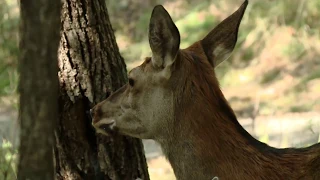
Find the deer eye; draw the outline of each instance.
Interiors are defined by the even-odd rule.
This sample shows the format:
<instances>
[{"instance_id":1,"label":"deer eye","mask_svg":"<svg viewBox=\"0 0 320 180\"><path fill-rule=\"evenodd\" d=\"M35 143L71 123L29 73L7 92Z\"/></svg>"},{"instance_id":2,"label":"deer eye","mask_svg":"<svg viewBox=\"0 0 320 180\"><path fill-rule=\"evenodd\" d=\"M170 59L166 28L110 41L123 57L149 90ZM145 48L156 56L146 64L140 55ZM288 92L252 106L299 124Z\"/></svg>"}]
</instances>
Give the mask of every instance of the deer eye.
<instances>
[{"instance_id":1,"label":"deer eye","mask_svg":"<svg viewBox=\"0 0 320 180\"><path fill-rule=\"evenodd\" d=\"M132 88L134 85L134 80L131 78L129 78L129 84Z\"/></svg>"}]
</instances>

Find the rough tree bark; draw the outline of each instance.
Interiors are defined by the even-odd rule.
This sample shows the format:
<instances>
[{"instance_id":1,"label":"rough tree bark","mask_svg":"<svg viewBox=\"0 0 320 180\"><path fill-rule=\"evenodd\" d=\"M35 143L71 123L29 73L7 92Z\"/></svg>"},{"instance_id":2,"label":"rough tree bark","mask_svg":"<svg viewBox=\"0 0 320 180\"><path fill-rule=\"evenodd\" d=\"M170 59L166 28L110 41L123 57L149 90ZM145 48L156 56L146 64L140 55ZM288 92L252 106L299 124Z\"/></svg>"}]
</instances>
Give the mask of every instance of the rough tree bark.
<instances>
[{"instance_id":1,"label":"rough tree bark","mask_svg":"<svg viewBox=\"0 0 320 180\"><path fill-rule=\"evenodd\" d=\"M57 76L58 70L57 57L57 53L59 45L60 35L60 16L61 5L60 1L42 0L30 0L28 1L20 1L21 17L21 27L20 32L21 36L20 43L20 53L19 64L20 80L19 84L20 100L20 121L21 133L19 153L20 155L18 167L18 180L30 179L35 180L47 180L54 179L53 155L52 151L54 142L54 130L58 116L58 101L57 101L59 89Z\"/></svg>"},{"instance_id":2,"label":"rough tree bark","mask_svg":"<svg viewBox=\"0 0 320 180\"><path fill-rule=\"evenodd\" d=\"M105 4L105 0L64 0L61 14L62 26L61 38L59 52L59 68L60 92L59 103L61 107L60 112L59 124L56 133L56 143L55 154L57 179L99 179L122 180L129 180L140 178L145 180L149 179L145 157L143 153L143 146L140 140L118 135L111 138L102 136L96 134L86 113L95 104L103 100L112 92L119 88L127 81L125 64L123 59L120 55L109 19L107 9Z\"/></svg>"}]
</instances>

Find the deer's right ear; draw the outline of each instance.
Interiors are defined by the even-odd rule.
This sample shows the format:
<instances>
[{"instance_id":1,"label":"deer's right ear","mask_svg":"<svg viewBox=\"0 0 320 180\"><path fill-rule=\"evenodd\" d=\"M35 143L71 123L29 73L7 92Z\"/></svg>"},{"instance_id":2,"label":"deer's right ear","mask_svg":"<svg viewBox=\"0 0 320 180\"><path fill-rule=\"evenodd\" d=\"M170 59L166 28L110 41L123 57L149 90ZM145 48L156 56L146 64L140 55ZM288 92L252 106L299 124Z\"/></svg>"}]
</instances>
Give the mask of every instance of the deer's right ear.
<instances>
[{"instance_id":1,"label":"deer's right ear","mask_svg":"<svg viewBox=\"0 0 320 180\"><path fill-rule=\"evenodd\" d=\"M171 65L174 61L179 49L180 43L180 35L178 30L167 11L160 5L156 5L153 10L150 21L149 28L149 42L152 52L152 62L154 67L160 68L164 68Z\"/></svg>"}]
</instances>

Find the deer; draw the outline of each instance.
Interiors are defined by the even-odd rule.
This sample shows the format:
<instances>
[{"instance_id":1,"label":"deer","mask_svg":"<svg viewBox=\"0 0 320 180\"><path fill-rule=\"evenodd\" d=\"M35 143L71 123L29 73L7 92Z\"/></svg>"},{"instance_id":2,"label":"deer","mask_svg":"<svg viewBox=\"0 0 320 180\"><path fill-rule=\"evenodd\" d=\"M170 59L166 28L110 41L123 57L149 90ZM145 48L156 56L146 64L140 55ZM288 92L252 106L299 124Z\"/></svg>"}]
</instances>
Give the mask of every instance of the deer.
<instances>
[{"instance_id":1,"label":"deer","mask_svg":"<svg viewBox=\"0 0 320 180\"><path fill-rule=\"evenodd\" d=\"M320 180L320 143L302 148L275 148L254 138L242 127L231 107L228 103L221 90L214 69L221 63L229 58L235 47L242 18L249 2L246 0L235 12L221 22L202 39L184 49L180 49L180 33L168 12L162 5L156 5L151 14L148 32L149 43L152 56L145 58L142 64L132 69L128 74L128 82L104 100L98 103L90 110L92 118L92 124L97 133L107 136L111 136L116 133L141 139L152 139L159 143L165 156L171 165L177 180L210 180L214 179L233 180Z\"/></svg>"}]
</instances>

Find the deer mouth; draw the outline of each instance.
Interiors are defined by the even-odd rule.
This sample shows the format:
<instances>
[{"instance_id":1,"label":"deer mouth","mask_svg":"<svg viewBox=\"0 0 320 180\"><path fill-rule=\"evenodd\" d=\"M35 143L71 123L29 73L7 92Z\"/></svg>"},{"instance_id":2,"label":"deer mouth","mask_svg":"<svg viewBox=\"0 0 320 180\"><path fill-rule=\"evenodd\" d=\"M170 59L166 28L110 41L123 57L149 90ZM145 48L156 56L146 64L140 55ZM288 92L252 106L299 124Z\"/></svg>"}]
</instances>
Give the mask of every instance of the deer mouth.
<instances>
[{"instance_id":1,"label":"deer mouth","mask_svg":"<svg viewBox=\"0 0 320 180\"><path fill-rule=\"evenodd\" d=\"M101 120L93 124L93 125L96 130L96 132L107 136L108 136L114 133L116 123L115 120L111 119L105 119L105 118Z\"/></svg>"}]
</instances>

